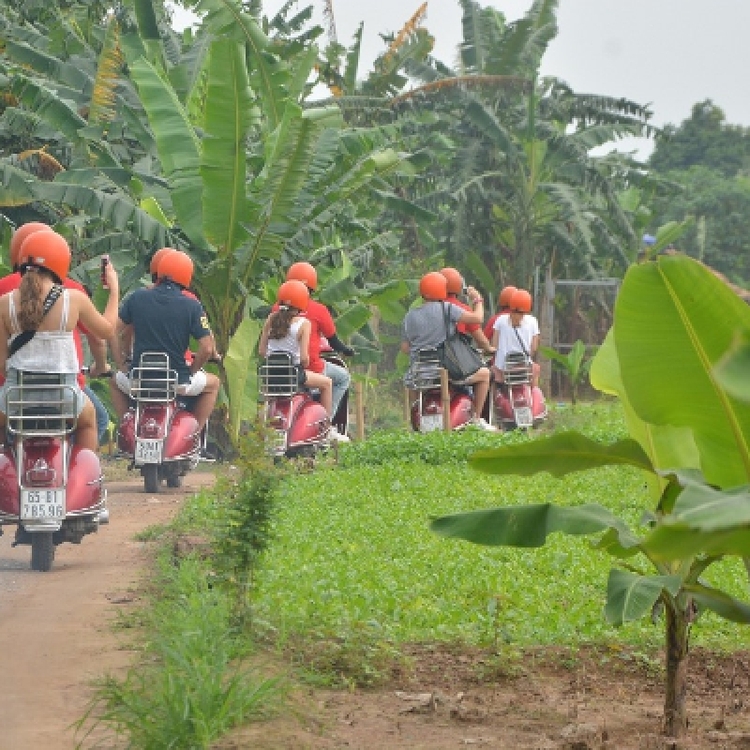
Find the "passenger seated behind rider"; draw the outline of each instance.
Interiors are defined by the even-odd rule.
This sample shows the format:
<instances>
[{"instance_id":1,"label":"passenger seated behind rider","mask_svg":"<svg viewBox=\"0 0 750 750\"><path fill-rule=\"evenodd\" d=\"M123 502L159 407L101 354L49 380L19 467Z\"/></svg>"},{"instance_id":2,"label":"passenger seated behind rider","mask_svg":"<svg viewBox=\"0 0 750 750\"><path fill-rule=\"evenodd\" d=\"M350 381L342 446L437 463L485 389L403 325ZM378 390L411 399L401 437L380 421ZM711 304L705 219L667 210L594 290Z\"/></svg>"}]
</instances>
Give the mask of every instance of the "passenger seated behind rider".
<instances>
[{"instance_id":1,"label":"passenger seated behind rider","mask_svg":"<svg viewBox=\"0 0 750 750\"><path fill-rule=\"evenodd\" d=\"M293 280L284 282L279 288L277 294L278 310L271 313L264 324L259 345L260 356L266 358L275 353L286 353L291 355L292 361L298 368L298 385L320 389L320 402L330 417L332 413L332 382L330 378L307 369L310 363L309 348L311 329L311 322L300 315L308 308L310 295L307 287L302 281Z\"/></svg>"},{"instance_id":2,"label":"passenger seated behind rider","mask_svg":"<svg viewBox=\"0 0 750 750\"><path fill-rule=\"evenodd\" d=\"M64 238L52 231L40 231L29 235L22 245L19 256L19 268L22 278L20 288L0 297L0 371L5 379L0 391L0 425L4 429L6 423L8 387L19 384L19 372L62 375L61 383L70 388L75 400L70 406L76 417L75 441L78 446L94 451L98 449L97 428L94 407L81 388L78 379L80 368L73 335L79 320L97 337L105 339L112 335L116 319L119 294L118 277L112 265L108 265L106 275L109 297L104 314L98 312L84 291L61 288L70 267L70 249ZM21 332L36 332L11 355L13 342ZM48 312L43 314L46 299L51 302Z\"/></svg>"},{"instance_id":3,"label":"passenger seated behind rider","mask_svg":"<svg viewBox=\"0 0 750 750\"><path fill-rule=\"evenodd\" d=\"M401 351L409 355L413 364L422 349L434 349L440 346L447 338L444 314L444 309L448 312L450 333L454 332L457 323L481 323L483 318L483 301L480 293L473 287L468 288L467 293L473 305L473 310L467 311L458 306L445 301L447 297L447 280L441 273L431 272L422 277L420 284L420 293L424 301L421 306L410 310L404 318ZM460 384L465 385L472 385L474 390L472 424L487 430L495 430L480 417L488 394L490 373L488 367L481 367Z\"/></svg>"},{"instance_id":4,"label":"passenger seated behind rider","mask_svg":"<svg viewBox=\"0 0 750 750\"><path fill-rule=\"evenodd\" d=\"M536 317L530 314L532 307L532 298L528 291L522 289L514 291L510 299L510 314L499 316L494 325L493 344L497 350L492 370L497 382L504 383L504 369L506 356L511 353L523 353L532 363L532 385L536 387L539 382L540 366L533 361L539 345L540 335L539 326Z\"/></svg>"},{"instance_id":5,"label":"passenger seated behind rider","mask_svg":"<svg viewBox=\"0 0 750 750\"><path fill-rule=\"evenodd\" d=\"M471 311L471 307L459 298L459 294L469 290L465 287L463 277L457 269L450 267L444 267L440 272L447 280L447 296L446 301L467 311ZM486 355L493 355L495 351L490 342L491 334L487 336L482 328L481 323L469 324L459 321L456 326L459 333L471 336L476 346Z\"/></svg>"}]
</instances>

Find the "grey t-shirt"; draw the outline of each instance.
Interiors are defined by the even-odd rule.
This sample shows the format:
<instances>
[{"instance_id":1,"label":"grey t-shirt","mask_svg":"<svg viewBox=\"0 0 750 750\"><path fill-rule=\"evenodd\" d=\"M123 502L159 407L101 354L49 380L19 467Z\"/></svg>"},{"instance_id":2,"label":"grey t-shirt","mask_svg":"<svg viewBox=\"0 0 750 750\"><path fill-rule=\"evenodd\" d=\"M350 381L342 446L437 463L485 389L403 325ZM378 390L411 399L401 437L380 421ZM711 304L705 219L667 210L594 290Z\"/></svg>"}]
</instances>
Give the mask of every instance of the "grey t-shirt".
<instances>
[{"instance_id":1,"label":"grey t-shirt","mask_svg":"<svg viewBox=\"0 0 750 750\"><path fill-rule=\"evenodd\" d=\"M455 325L465 310L458 306L447 302L427 301L420 306L409 311L405 317L402 328L403 339L409 343L411 358L414 358L415 353L423 349L434 348L444 342L448 334L452 334L455 330ZM443 311L444 306L448 313L449 321L449 331L447 335Z\"/></svg>"}]
</instances>

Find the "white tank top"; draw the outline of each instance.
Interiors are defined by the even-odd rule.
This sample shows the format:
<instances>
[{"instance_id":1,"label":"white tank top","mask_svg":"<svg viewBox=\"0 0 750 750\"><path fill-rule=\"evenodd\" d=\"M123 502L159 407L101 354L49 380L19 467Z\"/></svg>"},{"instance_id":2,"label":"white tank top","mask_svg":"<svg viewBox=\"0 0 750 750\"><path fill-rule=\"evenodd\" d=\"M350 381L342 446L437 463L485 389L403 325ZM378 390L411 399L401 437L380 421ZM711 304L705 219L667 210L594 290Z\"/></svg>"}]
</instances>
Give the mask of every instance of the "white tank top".
<instances>
[{"instance_id":1,"label":"white tank top","mask_svg":"<svg viewBox=\"0 0 750 750\"><path fill-rule=\"evenodd\" d=\"M34 337L7 360L6 367L21 371L55 373L78 374L80 370L72 331L66 331L70 304L68 290L64 289L62 294L63 306L59 330L55 331L37 331ZM13 334L9 340L9 345L21 331L17 317L13 294L9 299L9 313Z\"/></svg>"},{"instance_id":2,"label":"white tank top","mask_svg":"<svg viewBox=\"0 0 750 750\"><path fill-rule=\"evenodd\" d=\"M291 354L294 364L300 364L300 352L299 341L297 337L300 329L305 320L301 318L292 322L289 331L285 337L281 339L275 339L269 338L267 344L267 355L279 352Z\"/></svg>"}]
</instances>

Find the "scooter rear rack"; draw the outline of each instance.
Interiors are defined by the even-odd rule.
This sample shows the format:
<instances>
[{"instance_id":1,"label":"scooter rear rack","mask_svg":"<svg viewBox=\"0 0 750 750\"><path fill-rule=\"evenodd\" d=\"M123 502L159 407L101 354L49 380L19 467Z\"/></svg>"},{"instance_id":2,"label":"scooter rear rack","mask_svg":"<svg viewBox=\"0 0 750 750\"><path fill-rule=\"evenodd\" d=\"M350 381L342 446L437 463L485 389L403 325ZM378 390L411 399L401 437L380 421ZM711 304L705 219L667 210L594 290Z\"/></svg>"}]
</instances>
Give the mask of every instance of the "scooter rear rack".
<instances>
[{"instance_id":1,"label":"scooter rear rack","mask_svg":"<svg viewBox=\"0 0 750 750\"><path fill-rule=\"evenodd\" d=\"M153 352L145 352L140 356L139 365L133 368L130 375L130 397L138 402L146 402L161 403L173 401L177 396L177 371L170 369L168 354Z\"/></svg>"},{"instance_id":2,"label":"scooter rear rack","mask_svg":"<svg viewBox=\"0 0 750 750\"><path fill-rule=\"evenodd\" d=\"M18 385L9 386L7 396L7 430L9 434L40 437L57 437L69 434L75 429L77 419L76 408L76 392L74 386L62 384L64 376L57 374L20 372Z\"/></svg>"},{"instance_id":3,"label":"scooter rear rack","mask_svg":"<svg viewBox=\"0 0 750 750\"><path fill-rule=\"evenodd\" d=\"M258 367L258 385L259 395L265 399L271 398L290 397L294 395L299 391L297 366L293 363L291 354L277 352L272 354Z\"/></svg>"}]
</instances>

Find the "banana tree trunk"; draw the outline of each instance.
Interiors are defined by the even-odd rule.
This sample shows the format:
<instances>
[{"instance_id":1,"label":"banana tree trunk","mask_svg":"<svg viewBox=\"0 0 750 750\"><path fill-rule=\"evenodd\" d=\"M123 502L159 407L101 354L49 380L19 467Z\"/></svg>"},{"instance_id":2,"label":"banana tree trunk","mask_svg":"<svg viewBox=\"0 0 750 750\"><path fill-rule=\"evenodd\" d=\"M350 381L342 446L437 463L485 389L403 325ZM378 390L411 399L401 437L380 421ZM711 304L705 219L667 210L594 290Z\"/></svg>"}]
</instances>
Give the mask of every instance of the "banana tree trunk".
<instances>
[{"instance_id":1,"label":"banana tree trunk","mask_svg":"<svg viewBox=\"0 0 750 750\"><path fill-rule=\"evenodd\" d=\"M688 659L690 618L688 613L690 605L686 606L679 600L666 603L665 607L666 619L666 682L664 716L664 733L671 737L681 737L687 729L686 697L687 691Z\"/></svg>"}]
</instances>

